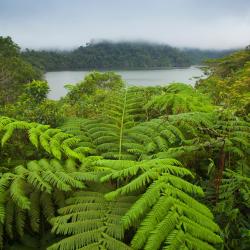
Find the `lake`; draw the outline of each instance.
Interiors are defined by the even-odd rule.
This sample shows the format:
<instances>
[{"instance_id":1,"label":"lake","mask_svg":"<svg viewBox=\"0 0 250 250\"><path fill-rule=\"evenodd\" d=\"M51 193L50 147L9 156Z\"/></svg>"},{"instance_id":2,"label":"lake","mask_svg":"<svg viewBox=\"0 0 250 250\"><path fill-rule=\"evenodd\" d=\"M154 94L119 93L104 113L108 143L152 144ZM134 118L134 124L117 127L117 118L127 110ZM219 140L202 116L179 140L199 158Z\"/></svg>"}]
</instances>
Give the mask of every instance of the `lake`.
<instances>
[{"instance_id":1,"label":"lake","mask_svg":"<svg viewBox=\"0 0 250 250\"><path fill-rule=\"evenodd\" d=\"M114 70L114 72L119 73L128 85L145 86L149 86L164 85L168 84L172 82L181 82L189 84L194 85L197 80L197 77L204 77L202 70L196 66L192 66L187 68L177 68L154 70L130 70L118 71ZM82 80L90 71L59 71L57 72L48 72L45 74L45 78L48 82L51 90L49 94L49 98L56 100L68 93L64 87L65 84L74 84Z\"/></svg>"}]
</instances>

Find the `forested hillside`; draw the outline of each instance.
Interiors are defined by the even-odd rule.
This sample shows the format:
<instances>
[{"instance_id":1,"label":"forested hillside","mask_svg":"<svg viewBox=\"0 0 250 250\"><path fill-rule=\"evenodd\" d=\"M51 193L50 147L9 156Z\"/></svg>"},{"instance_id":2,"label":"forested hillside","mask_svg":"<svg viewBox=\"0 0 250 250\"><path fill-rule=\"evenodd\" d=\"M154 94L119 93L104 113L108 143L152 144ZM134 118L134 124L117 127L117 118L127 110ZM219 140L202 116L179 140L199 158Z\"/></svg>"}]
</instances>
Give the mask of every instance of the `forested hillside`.
<instances>
[{"instance_id":1,"label":"forested hillside","mask_svg":"<svg viewBox=\"0 0 250 250\"><path fill-rule=\"evenodd\" d=\"M41 51L27 50L23 53L23 57L32 64L45 71L70 70L75 70L86 69L90 70L97 69L145 69L156 68L179 67L183 67L201 63L205 60L211 58L217 58L230 52L228 51L208 51L185 49L187 50L181 50L165 45L136 42L121 42L117 43L105 42L99 42L97 43L90 43L85 46L81 46L73 51L47 51L45 50Z\"/></svg>"},{"instance_id":2,"label":"forested hillside","mask_svg":"<svg viewBox=\"0 0 250 250\"><path fill-rule=\"evenodd\" d=\"M136 43L128 42L113 43L109 42L99 42L97 43L90 43L85 46L81 46L73 51L40 51L28 50L23 53L25 59L37 66L47 71L71 69L73 70L78 69L120 69L153 68L164 67L179 66L181 67L190 65L190 62L186 55L179 50L166 45L162 45L145 43L135 42Z\"/></svg>"},{"instance_id":3,"label":"forested hillside","mask_svg":"<svg viewBox=\"0 0 250 250\"><path fill-rule=\"evenodd\" d=\"M92 72L76 85L67 85L68 94L59 101L52 101L47 98L49 89L47 83L33 76L34 80L27 78L25 85L23 80L15 79L15 86L5 82L5 78L0 78L0 95L5 97L5 102L0 104L0 137L1 141L0 192L0 248L6 250L24 250L37 249L60 250L97 250L101 249L114 250L173 250L184 249L211 250L215 249L236 250L248 250L250 243L250 188L250 153L249 149L250 129L249 105L250 69L250 50L244 50L221 59L210 62L209 67L210 76L198 82L195 88L183 83L175 83L161 87L126 87L121 77L113 72ZM9 53L18 52L16 45L9 39L1 40L5 47L0 51L2 58L2 67L8 64ZM14 94L16 86L20 86L20 91L14 98L8 99L5 89ZM8 69L10 76L14 75L16 67ZM22 77L26 75L25 70L20 70Z\"/></svg>"},{"instance_id":4,"label":"forested hillside","mask_svg":"<svg viewBox=\"0 0 250 250\"><path fill-rule=\"evenodd\" d=\"M207 60L211 59L215 59L219 58L224 57L236 51L237 50L230 49L232 50L209 50L193 49L187 48L182 50L186 55L188 57L192 64L197 64L195 65L204 64Z\"/></svg>"}]
</instances>

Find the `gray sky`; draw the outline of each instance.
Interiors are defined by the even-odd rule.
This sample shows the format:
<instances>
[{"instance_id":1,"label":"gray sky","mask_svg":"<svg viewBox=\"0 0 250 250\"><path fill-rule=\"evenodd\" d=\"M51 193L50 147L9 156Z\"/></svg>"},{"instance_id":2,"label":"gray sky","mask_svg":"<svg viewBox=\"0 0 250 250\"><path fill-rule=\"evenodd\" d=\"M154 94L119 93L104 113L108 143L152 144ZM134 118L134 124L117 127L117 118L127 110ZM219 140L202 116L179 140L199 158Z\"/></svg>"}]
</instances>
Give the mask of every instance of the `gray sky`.
<instances>
[{"instance_id":1,"label":"gray sky","mask_svg":"<svg viewBox=\"0 0 250 250\"><path fill-rule=\"evenodd\" d=\"M181 47L216 48L216 49L242 47L250 44L250 0L0 0L0 35L5 36L9 35L23 48L70 48L79 46L93 39L107 39L116 41L121 40L144 40L169 44L174 46Z\"/></svg>"}]
</instances>

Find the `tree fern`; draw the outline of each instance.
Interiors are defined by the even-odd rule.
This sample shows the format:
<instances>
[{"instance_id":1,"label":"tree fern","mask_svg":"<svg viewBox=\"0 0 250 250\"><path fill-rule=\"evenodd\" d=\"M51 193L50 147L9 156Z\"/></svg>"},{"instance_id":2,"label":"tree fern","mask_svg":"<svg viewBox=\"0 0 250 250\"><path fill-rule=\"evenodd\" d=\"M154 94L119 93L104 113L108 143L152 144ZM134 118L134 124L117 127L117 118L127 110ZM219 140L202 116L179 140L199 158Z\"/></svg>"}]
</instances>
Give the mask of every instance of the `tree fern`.
<instances>
[{"instance_id":1,"label":"tree fern","mask_svg":"<svg viewBox=\"0 0 250 250\"><path fill-rule=\"evenodd\" d=\"M211 103L208 97L200 93L196 90L190 86L186 84L177 83L173 83L166 87L165 92L160 95L153 96L149 102L144 107L151 113L155 113L156 116L174 114L197 111L202 112L210 112L214 110L214 108Z\"/></svg>"},{"instance_id":2,"label":"tree fern","mask_svg":"<svg viewBox=\"0 0 250 250\"><path fill-rule=\"evenodd\" d=\"M177 157L181 151L191 149L190 145L196 144L197 145L193 150L198 151L203 147L202 143L206 143L208 139L210 139L209 133L213 130L212 122L213 114L198 113L191 113L167 116L166 118L156 119L146 122L134 123L125 128L122 129L118 126L113 124L112 121L110 123L106 123L101 120L74 120L68 121L63 127L67 133L74 130L74 135L81 137L83 146L88 146L92 149L88 152L95 154L101 154L104 158L119 159L119 152L123 152L120 156L124 159L129 159L133 160L140 159L144 159L152 157L158 157L158 153L162 152L163 157ZM201 133L205 139L198 141L197 140L198 135L201 139Z\"/></svg>"},{"instance_id":3,"label":"tree fern","mask_svg":"<svg viewBox=\"0 0 250 250\"><path fill-rule=\"evenodd\" d=\"M82 156L79 152L83 148L79 146L80 139L75 137L70 134L64 133L59 129L53 129L48 126L35 123L31 123L23 121L18 121L5 117L0 117L0 130L3 133L1 141L3 147L8 142L17 130L23 130L21 137L27 135L26 141L28 137L29 142L37 148L45 150L49 154L58 159L62 159L62 155L69 157L75 158L81 160Z\"/></svg>"},{"instance_id":4,"label":"tree fern","mask_svg":"<svg viewBox=\"0 0 250 250\"><path fill-rule=\"evenodd\" d=\"M227 169L224 171L219 191L219 196L216 204L214 208L214 212L218 220L223 231L225 242L225 249L248 249L250 241L249 238L249 232L250 220L248 211L250 207L250 192L249 194L250 186L250 182L249 173L246 173L246 171L239 167L236 171L234 171ZM208 192L207 197L211 196L211 189L206 192ZM248 170L249 172L249 166L247 166Z\"/></svg>"},{"instance_id":5,"label":"tree fern","mask_svg":"<svg viewBox=\"0 0 250 250\"><path fill-rule=\"evenodd\" d=\"M143 116L143 109L141 108L141 101L138 97L138 89L129 88L124 90L117 94L116 98L113 98L111 102L106 106L103 118L95 120L81 120L81 122L77 119L73 119L73 121L69 121L61 127L67 132L79 136L83 141L81 145L87 146L97 151L91 151L97 154L107 158L119 159L128 158L135 158L131 153L126 151L125 144L129 141L128 134L128 130L135 125L137 121L141 120Z\"/></svg>"},{"instance_id":6,"label":"tree fern","mask_svg":"<svg viewBox=\"0 0 250 250\"><path fill-rule=\"evenodd\" d=\"M174 249L176 241L180 247L189 245L191 249L196 247L195 238L200 244L207 247L203 249L214 249L212 246L222 242L221 238L217 235L219 228L213 221L213 215L207 207L195 200L192 196L204 196L202 189L182 179L186 176L192 177L191 172L185 168L183 168L179 162L173 159L156 159L139 162L128 161L128 162L109 160L104 160L97 162L101 167L105 166L110 168L111 173L101 178L102 181L122 180L126 183L114 191L109 193L105 196L108 200L112 200L118 197L134 193L142 192L142 194L122 218L123 225L127 228L136 227L136 232L131 242L132 249L168 249ZM131 180L126 184L127 178ZM121 165L119 170L119 162Z\"/></svg>"},{"instance_id":7,"label":"tree fern","mask_svg":"<svg viewBox=\"0 0 250 250\"><path fill-rule=\"evenodd\" d=\"M65 195L68 195L75 190L80 190L85 188L85 183L89 181L90 183L97 179L96 175L90 173L86 174L80 171L78 167L73 162L73 160L69 159L63 164L55 159L50 160L42 159L41 160L28 162L26 166L18 166L15 168L13 173L4 173L0 180L0 224L5 228L4 232L10 238L16 237L16 233L20 237L22 237L26 228L25 223L29 221L31 230L36 233L39 233L41 229L41 225L44 225L44 218L47 222L53 217L54 217L58 208L64 205Z\"/></svg>"},{"instance_id":8,"label":"tree fern","mask_svg":"<svg viewBox=\"0 0 250 250\"><path fill-rule=\"evenodd\" d=\"M218 151L217 165L218 167L215 179L215 183L217 191L217 197L218 195L224 168L237 168L240 164L248 165L249 159L249 152L250 126L249 122L241 118L236 116L230 111L226 110L219 113L218 118L214 126L217 133L217 144L214 149Z\"/></svg>"},{"instance_id":9,"label":"tree fern","mask_svg":"<svg viewBox=\"0 0 250 250\"><path fill-rule=\"evenodd\" d=\"M117 201L106 201L102 193L91 191L83 191L76 193L66 201L67 205L59 210L60 215L52 220L53 227L52 232L67 236L67 237L55 244L54 244L47 249L51 250L62 249L68 250L85 249L132 249L122 242L124 235L124 230L121 224L120 218L127 210L131 204L131 198L127 197L125 199L121 199Z\"/></svg>"}]
</instances>

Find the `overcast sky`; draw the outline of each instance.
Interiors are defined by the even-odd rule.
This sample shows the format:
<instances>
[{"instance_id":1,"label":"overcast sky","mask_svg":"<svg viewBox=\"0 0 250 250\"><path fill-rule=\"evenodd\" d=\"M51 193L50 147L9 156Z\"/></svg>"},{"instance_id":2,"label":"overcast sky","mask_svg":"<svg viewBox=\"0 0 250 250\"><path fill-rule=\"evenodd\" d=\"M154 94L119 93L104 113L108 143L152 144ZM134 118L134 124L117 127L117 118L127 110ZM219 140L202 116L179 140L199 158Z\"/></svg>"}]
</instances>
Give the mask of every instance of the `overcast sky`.
<instances>
[{"instance_id":1,"label":"overcast sky","mask_svg":"<svg viewBox=\"0 0 250 250\"><path fill-rule=\"evenodd\" d=\"M250 44L250 0L0 0L0 35L5 36L11 36L15 42L23 48L70 48L79 46L84 44L92 39L125 40L144 40L169 44L173 46L182 47L190 47L224 49L242 47Z\"/></svg>"}]
</instances>

